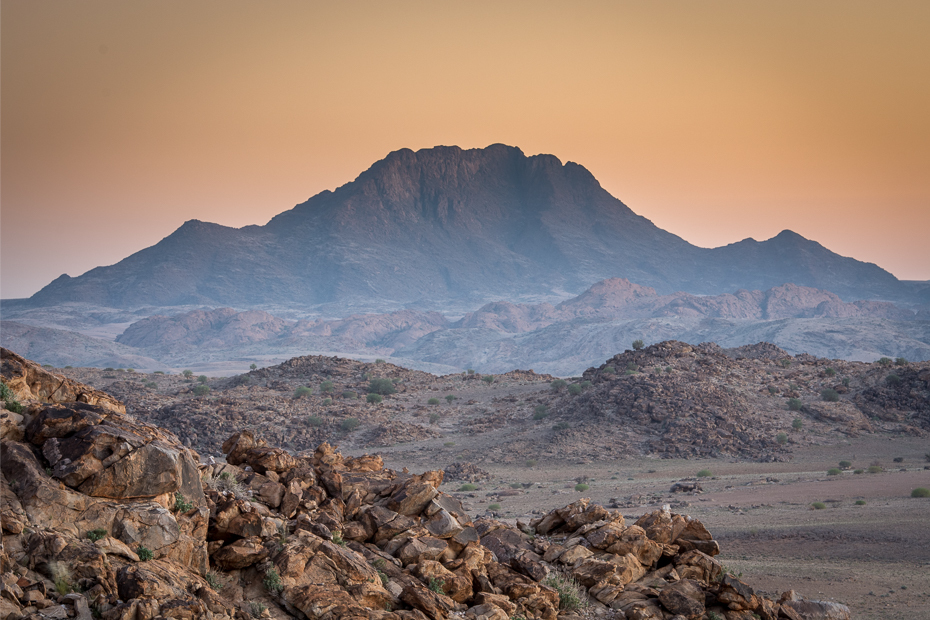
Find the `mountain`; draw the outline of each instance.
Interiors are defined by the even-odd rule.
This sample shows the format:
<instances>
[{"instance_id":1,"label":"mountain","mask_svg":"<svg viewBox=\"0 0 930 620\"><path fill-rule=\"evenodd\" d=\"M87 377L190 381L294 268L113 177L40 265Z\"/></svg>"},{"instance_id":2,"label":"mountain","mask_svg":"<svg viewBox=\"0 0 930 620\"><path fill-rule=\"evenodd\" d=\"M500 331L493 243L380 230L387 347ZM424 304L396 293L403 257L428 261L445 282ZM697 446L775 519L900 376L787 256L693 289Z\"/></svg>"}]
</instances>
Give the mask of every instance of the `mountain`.
<instances>
[{"instance_id":1,"label":"mountain","mask_svg":"<svg viewBox=\"0 0 930 620\"><path fill-rule=\"evenodd\" d=\"M749 239L716 249L699 248L658 227L609 194L583 166L548 155L527 156L518 148L497 144L480 150L451 147L395 151L337 191L324 191L263 225L236 229L191 219L162 241L111 266L96 268L76 278L63 275L32 296L30 303L39 307L78 301L117 308L203 304L249 308L321 306L338 314L371 310L472 308L489 300L533 301L565 299L608 277L623 277L665 293L717 294L742 288L764 290L787 282L829 290L844 299L898 299L913 290L877 266L841 256L788 230L762 243Z\"/></svg>"}]
</instances>

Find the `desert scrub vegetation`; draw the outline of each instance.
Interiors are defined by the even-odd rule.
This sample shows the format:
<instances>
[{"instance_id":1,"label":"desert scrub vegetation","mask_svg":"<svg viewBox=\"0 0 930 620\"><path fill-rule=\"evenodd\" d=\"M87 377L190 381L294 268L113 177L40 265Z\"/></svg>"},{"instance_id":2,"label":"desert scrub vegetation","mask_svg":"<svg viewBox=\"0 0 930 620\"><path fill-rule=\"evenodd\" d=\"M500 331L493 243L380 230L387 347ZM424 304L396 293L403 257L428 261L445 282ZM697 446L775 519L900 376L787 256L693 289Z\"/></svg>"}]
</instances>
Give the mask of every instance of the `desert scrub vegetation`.
<instances>
[{"instance_id":1,"label":"desert scrub vegetation","mask_svg":"<svg viewBox=\"0 0 930 620\"><path fill-rule=\"evenodd\" d=\"M841 460L838 464L838 465L840 469L847 470L852 468L852 462L847 460Z\"/></svg>"},{"instance_id":2,"label":"desert scrub vegetation","mask_svg":"<svg viewBox=\"0 0 930 620\"><path fill-rule=\"evenodd\" d=\"M500 511L502 507L501 508L501 504L497 503L493 503L488 506L488 510L491 511Z\"/></svg>"},{"instance_id":3,"label":"desert scrub vegetation","mask_svg":"<svg viewBox=\"0 0 930 620\"><path fill-rule=\"evenodd\" d=\"M343 392L342 393L342 398L345 399L356 399L358 398L358 394L354 391L347 390Z\"/></svg>"},{"instance_id":4,"label":"desert scrub vegetation","mask_svg":"<svg viewBox=\"0 0 930 620\"><path fill-rule=\"evenodd\" d=\"M827 471L827 475L833 476L842 474L842 470L838 468L831 468Z\"/></svg>"},{"instance_id":5,"label":"desert scrub vegetation","mask_svg":"<svg viewBox=\"0 0 930 620\"><path fill-rule=\"evenodd\" d=\"M553 571L546 578L542 584L555 589L559 596L559 609L562 611L579 611L587 608L587 600L582 588L574 578L568 575Z\"/></svg>"},{"instance_id":6,"label":"desert scrub vegetation","mask_svg":"<svg viewBox=\"0 0 930 620\"><path fill-rule=\"evenodd\" d=\"M549 411L547 405L541 404L535 407L534 411L533 420L540 420L544 419L549 416Z\"/></svg>"},{"instance_id":7,"label":"desert scrub vegetation","mask_svg":"<svg viewBox=\"0 0 930 620\"><path fill-rule=\"evenodd\" d=\"M428 399L427 404L432 406L439 405L441 402L439 398L433 397Z\"/></svg>"},{"instance_id":8,"label":"desert scrub vegetation","mask_svg":"<svg viewBox=\"0 0 930 620\"><path fill-rule=\"evenodd\" d=\"M146 547L141 545L136 548L135 552L141 561L148 561L153 559L154 555L152 551Z\"/></svg>"},{"instance_id":9,"label":"desert scrub vegetation","mask_svg":"<svg viewBox=\"0 0 930 620\"><path fill-rule=\"evenodd\" d=\"M821 390L821 397L823 401L828 402L835 402L839 401L839 395L837 391L831 388Z\"/></svg>"},{"instance_id":10,"label":"desert scrub vegetation","mask_svg":"<svg viewBox=\"0 0 930 620\"><path fill-rule=\"evenodd\" d=\"M606 365L602 371L605 374L611 374L611 375L616 373L616 369L612 366L610 365Z\"/></svg>"},{"instance_id":11,"label":"desert scrub vegetation","mask_svg":"<svg viewBox=\"0 0 930 620\"><path fill-rule=\"evenodd\" d=\"M583 390L583 388L578 384L572 384L568 386L568 393L572 395L576 395L580 394Z\"/></svg>"},{"instance_id":12,"label":"desert scrub vegetation","mask_svg":"<svg viewBox=\"0 0 930 620\"><path fill-rule=\"evenodd\" d=\"M896 373L892 373L886 376L885 381L888 385L893 386L897 386L901 384L901 379Z\"/></svg>"},{"instance_id":13,"label":"desert scrub vegetation","mask_svg":"<svg viewBox=\"0 0 930 620\"><path fill-rule=\"evenodd\" d=\"M812 509L817 510L825 509L826 507L826 503L817 501L812 503L811 506Z\"/></svg>"},{"instance_id":14,"label":"desert scrub vegetation","mask_svg":"<svg viewBox=\"0 0 930 620\"><path fill-rule=\"evenodd\" d=\"M710 470L706 469L701 469L703 470L698 471L696 475L698 477L712 477L712 473Z\"/></svg>"},{"instance_id":15,"label":"desert scrub vegetation","mask_svg":"<svg viewBox=\"0 0 930 620\"><path fill-rule=\"evenodd\" d=\"M489 385L495 382L495 377L492 375L483 375L481 380Z\"/></svg>"},{"instance_id":16,"label":"desert scrub vegetation","mask_svg":"<svg viewBox=\"0 0 930 620\"><path fill-rule=\"evenodd\" d=\"M265 573L265 577L263 580L263 584L267 590L273 593L277 593L283 590L284 586L281 580L280 575L275 567L270 567Z\"/></svg>"},{"instance_id":17,"label":"desert scrub vegetation","mask_svg":"<svg viewBox=\"0 0 930 620\"><path fill-rule=\"evenodd\" d=\"M788 410L793 411L799 411L802 406L802 401L798 398L789 398L787 401L787 406Z\"/></svg>"},{"instance_id":18,"label":"desert scrub vegetation","mask_svg":"<svg viewBox=\"0 0 930 620\"><path fill-rule=\"evenodd\" d=\"M107 530L102 528L98 528L87 532L86 536L90 541L95 542L104 538L108 535Z\"/></svg>"},{"instance_id":19,"label":"desert scrub vegetation","mask_svg":"<svg viewBox=\"0 0 930 620\"><path fill-rule=\"evenodd\" d=\"M634 350L638 351L643 349L644 347L644 341L640 339L639 339L632 341L632 346Z\"/></svg>"},{"instance_id":20,"label":"desert scrub vegetation","mask_svg":"<svg viewBox=\"0 0 930 620\"><path fill-rule=\"evenodd\" d=\"M894 364L898 366L906 366L909 362L906 358L902 357L896 357L895 360Z\"/></svg>"},{"instance_id":21,"label":"desert scrub vegetation","mask_svg":"<svg viewBox=\"0 0 930 620\"><path fill-rule=\"evenodd\" d=\"M238 480L238 478L230 472L226 471L217 476L212 478L207 481L207 486L216 491L223 494L228 493L239 499L250 499L250 495L246 486Z\"/></svg>"},{"instance_id":22,"label":"desert scrub vegetation","mask_svg":"<svg viewBox=\"0 0 930 620\"><path fill-rule=\"evenodd\" d=\"M15 395L6 383L0 380L0 398L2 398L4 408L14 413L20 413L23 411L23 407L18 401Z\"/></svg>"},{"instance_id":23,"label":"desert scrub vegetation","mask_svg":"<svg viewBox=\"0 0 930 620\"><path fill-rule=\"evenodd\" d=\"M311 415L307 417L307 422L310 426L317 427L321 426L324 422L323 417L316 415Z\"/></svg>"},{"instance_id":24,"label":"desert scrub vegetation","mask_svg":"<svg viewBox=\"0 0 930 620\"><path fill-rule=\"evenodd\" d=\"M347 432L351 432L355 430L359 427L360 423L358 418L353 417L349 417L342 420L341 425L342 430Z\"/></svg>"},{"instance_id":25,"label":"desert scrub vegetation","mask_svg":"<svg viewBox=\"0 0 930 620\"><path fill-rule=\"evenodd\" d=\"M463 492L467 492L474 491L478 488L475 484L469 483L463 483L456 491Z\"/></svg>"},{"instance_id":26,"label":"desert scrub vegetation","mask_svg":"<svg viewBox=\"0 0 930 620\"><path fill-rule=\"evenodd\" d=\"M787 443L788 441L788 437L787 433L783 432L779 432L776 436L776 441L779 445L783 445Z\"/></svg>"},{"instance_id":27,"label":"desert scrub vegetation","mask_svg":"<svg viewBox=\"0 0 930 620\"><path fill-rule=\"evenodd\" d=\"M875 474L883 472L884 470L882 466L873 464L868 467L866 471L870 474Z\"/></svg>"},{"instance_id":28,"label":"desert scrub vegetation","mask_svg":"<svg viewBox=\"0 0 930 620\"><path fill-rule=\"evenodd\" d=\"M185 497L179 492L175 492L175 500L173 508L174 512L185 513L191 510L195 505L191 502L187 501Z\"/></svg>"},{"instance_id":29,"label":"desert scrub vegetation","mask_svg":"<svg viewBox=\"0 0 930 620\"><path fill-rule=\"evenodd\" d=\"M590 487L588 484L584 483L579 483L574 486L575 491L579 492L583 492L589 489Z\"/></svg>"},{"instance_id":30,"label":"desert scrub vegetation","mask_svg":"<svg viewBox=\"0 0 930 620\"><path fill-rule=\"evenodd\" d=\"M366 397L366 403L377 404L383 402L383 397L379 394L375 393L369 393Z\"/></svg>"},{"instance_id":31,"label":"desert scrub vegetation","mask_svg":"<svg viewBox=\"0 0 930 620\"><path fill-rule=\"evenodd\" d=\"M326 380L328 381L322 381L319 387L320 392L326 394L334 392L334 382Z\"/></svg>"},{"instance_id":32,"label":"desert scrub vegetation","mask_svg":"<svg viewBox=\"0 0 930 620\"><path fill-rule=\"evenodd\" d=\"M396 390L394 382L390 379L384 378L377 378L369 380L369 393L384 395L394 394Z\"/></svg>"},{"instance_id":33,"label":"desert scrub vegetation","mask_svg":"<svg viewBox=\"0 0 930 620\"><path fill-rule=\"evenodd\" d=\"M888 366L892 365L893 362L891 358L887 357L882 357L876 362L880 365L884 366Z\"/></svg>"},{"instance_id":34,"label":"desert scrub vegetation","mask_svg":"<svg viewBox=\"0 0 930 620\"><path fill-rule=\"evenodd\" d=\"M912 490L911 495L912 498L925 498L930 497L930 489L928 489L923 487L919 487Z\"/></svg>"},{"instance_id":35,"label":"desert scrub vegetation","mask_svg":"<svg viewBox=\"0 0 930 620\"><path fill-rule=\"evenodd\" d=\"M210 391L210 387L204 384L199 384L193 388L193 394L198 397L207 395Z\"/></svg>"},{"instance_id":36,"label":"desert scrub vegetation","mask_svg":"<svg viewBox=\"0 0 930 620\"><path fill-rule=\"evenodd\" d=\"M554 391L559 392L562 388L566 387L567 383L564 379L555 379L550 384L550 388Z\"/></svg>"},{"instance_id":37,"label":"desert scrub vegetation","mask_svg":"<svg viewBox=\"0 0 930 620\"><path fill-rule=\"evenodd\" d=\"M452 404L453 401L457 399L456 398L454 395L450 394L449 394L445 396L445 398L448 404Z\"/></svg>"},{"instance_id":38,"label":"desert scrub vegetation","mask_svg":"<svg viewBox=\"0 0 930 620\"><path fill-rule=\"evenodd\" d=\"M800 418L795 418L792 422L792 428L793 430L798 431L802 429L803 427L803 420Z\"/></svg>"}]
</instances>

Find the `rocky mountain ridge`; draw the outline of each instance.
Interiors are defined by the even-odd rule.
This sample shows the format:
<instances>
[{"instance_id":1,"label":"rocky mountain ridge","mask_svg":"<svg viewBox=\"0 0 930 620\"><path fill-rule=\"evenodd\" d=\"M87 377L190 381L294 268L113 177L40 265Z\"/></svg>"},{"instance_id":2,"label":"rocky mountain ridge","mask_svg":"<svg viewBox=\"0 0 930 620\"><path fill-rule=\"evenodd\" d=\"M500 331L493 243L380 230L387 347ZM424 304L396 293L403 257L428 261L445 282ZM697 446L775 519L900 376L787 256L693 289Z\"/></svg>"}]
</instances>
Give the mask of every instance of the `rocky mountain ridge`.
<instances>
[{"instance_id":1,"label":"rocky mountain ridge","mask_svg":"<svg viewBox=\"0 0 930 620\"><path fill-rule=\"evenodd\" d=\"M742 288L764 290L787 282L829 290L845 299L885 299L927 303L929 287L921 293L875 265L840 256L788 230L762 243L750 238L721 248L701 249L655 226L604 190L585 167L547 155L526 156L517 148L496 144L483 149L465 150L455 147L395 151L335 191L324 191L263 225L235 229L191 219L155 246L142 250L111 266L99 267L75 278L63 275L34 295L26 305L43 306L82 302L121 308L185 305L226 305L246 309L272 304L315 308L334 314L403 309L471 308L490 300L560 300L606 278L623 277L667 293L717 294Z\"/></svg>"}]
</instances>

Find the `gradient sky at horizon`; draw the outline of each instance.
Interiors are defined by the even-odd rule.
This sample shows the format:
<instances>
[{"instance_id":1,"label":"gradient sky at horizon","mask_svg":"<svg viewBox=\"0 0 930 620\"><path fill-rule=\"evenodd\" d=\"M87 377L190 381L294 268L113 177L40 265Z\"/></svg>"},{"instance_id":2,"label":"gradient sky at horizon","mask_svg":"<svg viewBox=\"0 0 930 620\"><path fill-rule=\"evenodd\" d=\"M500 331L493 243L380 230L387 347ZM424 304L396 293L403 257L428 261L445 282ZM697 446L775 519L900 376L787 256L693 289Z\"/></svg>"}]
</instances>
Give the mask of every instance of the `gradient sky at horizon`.
<instances>
[{"instance_id":1,"label":"gradient sky at horizon","mask_svg":"<svg viewBox=\"0 0 930 620\"><path fill-rule=\"evenodd\" d=\"M5 0L0 5L0 154L1 296L28 297L63 272L76 276L94 267L113 263L166 237L186 220L194 218L232 226L260 224L320 191L345 184L392 150L453 144L469 149L500 142L582 164L614 195L655 224L699 246L712 247L793 230L841 254L877 264L903 279L930 279L930 2L833 0L750 3L739 0L696 2L340 2L208 0L81 1Z\"/></svg>"}]
</instances>

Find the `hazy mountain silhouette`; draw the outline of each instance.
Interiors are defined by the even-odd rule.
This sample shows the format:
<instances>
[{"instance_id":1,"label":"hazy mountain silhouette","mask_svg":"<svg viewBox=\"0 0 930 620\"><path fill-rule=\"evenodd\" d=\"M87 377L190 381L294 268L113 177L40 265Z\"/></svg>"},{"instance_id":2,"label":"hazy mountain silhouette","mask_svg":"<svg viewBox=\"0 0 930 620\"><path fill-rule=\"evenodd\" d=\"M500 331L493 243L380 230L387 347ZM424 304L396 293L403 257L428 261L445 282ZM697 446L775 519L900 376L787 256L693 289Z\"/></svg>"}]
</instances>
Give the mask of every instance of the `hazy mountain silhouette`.
<instances>
[{"instance_id":1,"label":"hazy mountain silhouette","mask_svg":"<svg viewBox=\"0 0 930 620\"><path fill-rule=\"evenodd\" d=\"M111 266L98 267L78 277L61 276L33 296L31 302L40 306L79 301L114 307L214 304L253 307L271 304L301 306L332 304L334 308L378 309L444 303L475 306L483 301L555 298L581 292L599 280L619 276L666 293L718 294L742 288L762 290L788 283L830 290L844 299L878 298L899 299L906 294L904 284L878 266L841 256L788 230L763 243L750 239L715 249L699 248L659 228L609 194L583 166L548 155L526 156L517 148L496 144L483 149L464 150L454 147L395 151L334 192L324 191L265 224L236 229L191 219L164 240Z\"/></svg>"}]
</instances>

